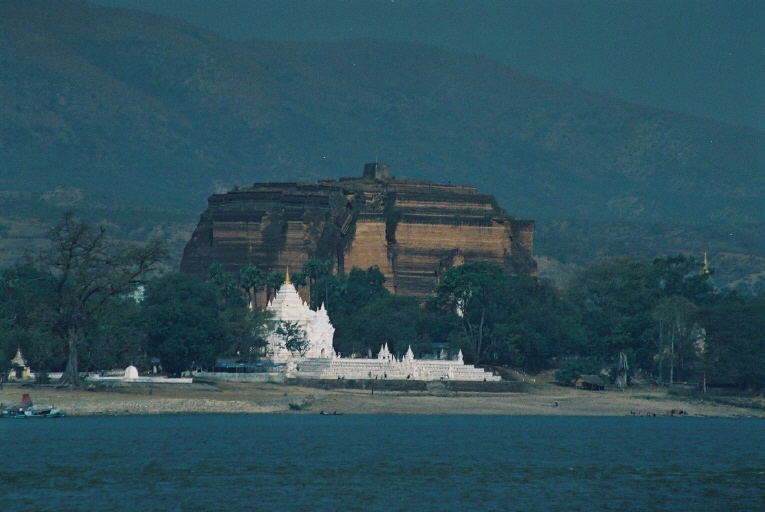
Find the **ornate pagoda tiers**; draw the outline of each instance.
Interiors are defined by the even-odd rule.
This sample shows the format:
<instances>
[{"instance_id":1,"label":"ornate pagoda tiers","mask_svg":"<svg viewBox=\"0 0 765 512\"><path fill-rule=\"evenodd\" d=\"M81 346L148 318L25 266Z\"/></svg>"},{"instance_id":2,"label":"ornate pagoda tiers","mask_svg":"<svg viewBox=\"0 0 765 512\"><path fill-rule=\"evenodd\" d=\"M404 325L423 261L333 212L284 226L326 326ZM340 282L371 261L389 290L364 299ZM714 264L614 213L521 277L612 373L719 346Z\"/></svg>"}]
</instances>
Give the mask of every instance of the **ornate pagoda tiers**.
<instances>
[{"instance_id":1,"label":"ornate pagoda tiers","mask_svg":"<svg viewBox=\"0 0 765 512\"><path fill-rule=\"evenodd\" d=\"M273 316L274 326L267 338L266 357L277 363L286 363L288 378L348 379L426 380L497 381L502 379L480 368L464 364L462 352L458 354L456 359L416 359L410 345L407 351L400 359L390 352L387 343L382 346L376 358L342 358L337 355L333 347L334 328L323 304L317 312L313 310L300 298L287 273L285 282L267 307ZM295 322L305 334L309 344L303 355L288 351L283 338L275 332L280 322Z\"/></svg>"},{"instance_id":2,"label":"ornate pagoda tiers","mask_svg":"<svg viewBox=\"0 0 765 512\"><path fill-rule=\"evenodd\" d=\"M274 298L268 304L266 310L272 313L276 325L281 322L294 322L304 333L309 343L303 358L320 358L324 359L336 357L333 347L334 328L330 322L326 309L322 303L318 311L311 310L307 303L301 299L290 279L288 271L284 283L280 288ZM284 339L275 332L275 326L267 338L267 344L266 354L272 361L282 363L287 362L295 357L284 345Z\"/></svg>"}]
</instances>

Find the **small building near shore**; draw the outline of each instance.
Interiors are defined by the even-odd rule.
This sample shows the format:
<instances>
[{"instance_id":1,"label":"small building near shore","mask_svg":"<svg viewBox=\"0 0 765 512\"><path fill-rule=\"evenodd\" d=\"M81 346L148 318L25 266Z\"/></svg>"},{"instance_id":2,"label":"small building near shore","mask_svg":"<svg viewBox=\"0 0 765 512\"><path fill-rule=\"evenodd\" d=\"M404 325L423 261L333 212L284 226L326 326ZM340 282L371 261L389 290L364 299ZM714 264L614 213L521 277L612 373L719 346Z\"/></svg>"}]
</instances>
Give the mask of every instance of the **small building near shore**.
<instances>
[{"instance_id":1,"label":"small building near shore","mask_svg":"<svg viewBox=\"0 0 765 512\"><path fill-rule=\"evenodd\" d=\"M603 378L597 375L581 375L575 382L575 387L579 389L589 390L596 391L600 391L605 390L605 386L606 384Z\"/></svg>"}]
</instances>

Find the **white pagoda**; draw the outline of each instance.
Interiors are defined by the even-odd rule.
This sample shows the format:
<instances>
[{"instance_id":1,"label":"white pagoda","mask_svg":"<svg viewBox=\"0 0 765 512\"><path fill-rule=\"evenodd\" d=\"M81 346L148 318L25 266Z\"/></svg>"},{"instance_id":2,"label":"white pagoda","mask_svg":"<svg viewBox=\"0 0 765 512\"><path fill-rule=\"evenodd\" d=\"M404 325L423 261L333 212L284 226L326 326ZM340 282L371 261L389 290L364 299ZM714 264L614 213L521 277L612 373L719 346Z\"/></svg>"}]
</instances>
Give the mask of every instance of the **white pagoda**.
<instances>
[{"instance_id":1,"label":"white pagoda","mask_svg":"<svg viewBox=\"0 0 765 512\"><path fill-rule=\"evenodd\" d=\"M360 358L355 357L341 358L333 349L334 330L324 304L315 312L299 296L287 273L285 282L267 306L274 323L267 338L266 357L276 363L286 363L286 373L289 378L298 377L320 379L372 379L415 380L500 381L500 377L482 369L464 363L461 350L455 359L416 359L411 345L399 360L385 342L376 357ZM307 350L297 353L287 350L284 337L276 333L278 325L283 322L295 323L303 332L308 342Z\"/></svg>"},{"instance_id":2,"label":"white pagoda","mask_svg":"<svg viewBox=\"0 0 765 512\"><path fill-rule=\"evenodd\" d=\"M267 308L276 322L294 322L303 331L308 342L308 346L301 358L318 358L327 359L336 357L333 347L333 339L335 330L331 323L324 304L316 311L312 310L300 297L290 279L289 272L286 272L285 281L273 299L268 303ZM284 338L276 333L276 326L267 337L267 355L273 362L287 362L299 356L286 349Z\"/></svg>"},{"instance_id":3,"label":"white pagoda","mask_svg":"<svg viewBox=\"0 0 765 512\"><path fill-rule=\"evenodd\" d=\"M19 347L14 357L10 362L11 369L8 375L8 380L25 380L31 378L32 376L31 370L21 352Z\"/></svg>"}]
</instances>

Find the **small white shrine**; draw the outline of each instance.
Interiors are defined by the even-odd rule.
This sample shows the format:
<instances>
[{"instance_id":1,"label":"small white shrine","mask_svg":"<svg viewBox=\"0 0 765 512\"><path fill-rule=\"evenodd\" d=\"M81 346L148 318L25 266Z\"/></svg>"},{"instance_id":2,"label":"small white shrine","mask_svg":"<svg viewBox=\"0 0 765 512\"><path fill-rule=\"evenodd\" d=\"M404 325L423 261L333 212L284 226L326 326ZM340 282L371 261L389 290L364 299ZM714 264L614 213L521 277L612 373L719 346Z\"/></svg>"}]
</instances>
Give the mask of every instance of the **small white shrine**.
<instances>
[{"instance_id":1,"label":"small white shrine","mask_svg":"<svg viewBox=\"0 0 765 512\"><path fill-rule=\"evenodd\" d=\"M31 370L23 356L19 348L18 347L16 354L10 362L11 366L7 380L26 380L31 378L32 376Z\"/></svg>"},{"instance_id":2,"label":"small white shrine","mask_svg":"<svg viewBox=\"0 0 765 512\"><path fill-rule=\"evenodd\" d=\"M138 370L135 366L131 365L125 369L124 375L124 379L137 379L139 378L139 374Z\"/></svg>"},{"instance_id":3,"label":"small white shrine","mask_svg":"<svg viewBox=\"0 0 765 512\"><path fill-rule=\"evenodd\" d=\"M390 352L387 343L382 346L376 358L340 358L333 349L334 328L323 304L317 311L312 310L299 296L287 273L285 281L266 309L272 313L273 328L267 338L266 357L277 363L286 363L288 377L333 379L444 380L475 381L500 381L500 377L475 366L464 364L462 352L458 353L456 359L446 359L445 354L436 359L415 359L411 346L400 359ZM281 322L295 322L305 334L308 344L302 355L287 350L283 336L277 334L276 329Z\"/></svg>"}]
</instances>

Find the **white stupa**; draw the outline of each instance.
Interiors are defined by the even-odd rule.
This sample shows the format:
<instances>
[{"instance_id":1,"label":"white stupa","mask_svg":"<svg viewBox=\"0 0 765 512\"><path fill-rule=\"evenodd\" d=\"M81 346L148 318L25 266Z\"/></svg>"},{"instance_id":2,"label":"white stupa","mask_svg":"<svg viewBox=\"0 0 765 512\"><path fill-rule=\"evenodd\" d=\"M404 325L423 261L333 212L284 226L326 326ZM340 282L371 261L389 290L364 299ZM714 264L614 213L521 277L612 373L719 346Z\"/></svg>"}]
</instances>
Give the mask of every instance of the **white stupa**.
<instances>
[{"instance_id":1,"label":"white stupa","mask_svg":"<svg viewBox=\"0 0 765 512\"><path fill-rule=\"evenodd\" d=\"M278 322L295 322L304 332L309 344L303 358L334 358L333 339L335 330L331 323L324 304L316 311L312 310L300 297L290 279L289 272L286 272L285 281L273 299L268 304L266 309L271 312L274 320ZM274 328L267 338L267 355L273 362L287 362L297 356L285 348L285 339L276 333Z\"/></svg>"},{"instance_id":2,"label":"white stupa","mask_svg":"<svg viewBox=\"0 0 765 512\"><path fill-rule=\"evenodd\" d=\"M20 380L29 379L32 375L31 371L19 348L18 348L14 358L10 362L11 364L11 368L8 375L8 380Z\"/></svg>"},{"instance_id":3,"label":"white stupa","mask_svg":"<svg viewBox=\"0 0 765 512\"><path fill-rule=\"evenodd\" d=\"M139 378L139 374L138 370L135 366L131 365L125 369L124 375L124 379L137 379Z\"/></svg>"}]
</instances>

